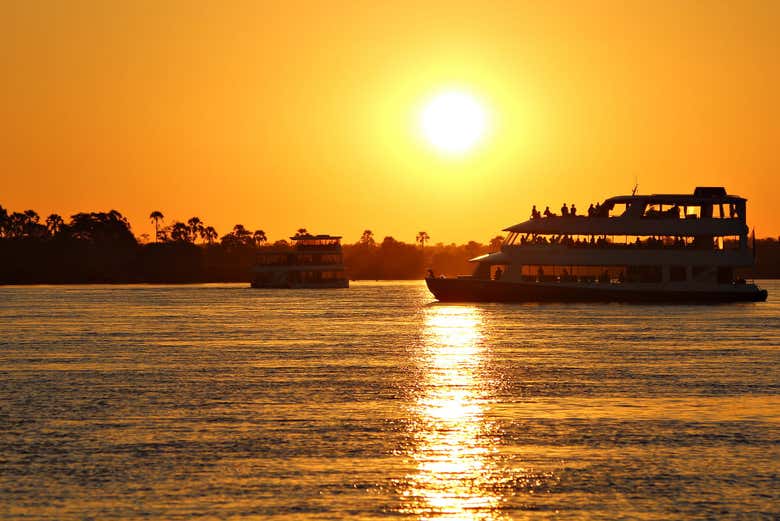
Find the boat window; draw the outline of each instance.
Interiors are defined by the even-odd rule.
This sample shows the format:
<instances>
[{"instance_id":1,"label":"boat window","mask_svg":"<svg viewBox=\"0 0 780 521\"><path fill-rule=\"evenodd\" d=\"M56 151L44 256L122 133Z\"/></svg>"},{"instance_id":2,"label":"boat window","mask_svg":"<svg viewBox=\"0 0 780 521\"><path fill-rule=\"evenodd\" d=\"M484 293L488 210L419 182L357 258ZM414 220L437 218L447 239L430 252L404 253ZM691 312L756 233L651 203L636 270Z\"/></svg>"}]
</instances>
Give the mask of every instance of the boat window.
<instances>
[{"instance_id":1,"label":"boat window","mask_svg":"<svg viewBox=\"0 0 780 521\"><path fill-rule=\"evenodd\" d=\"M506 274L509 267L508 265L492 265L490 268L490 278L493 280L501 280Z\"/></svg>"},{"instance_id":2,"label":"boat window","mask_svg":"<svg viewBox=\"0 0 780 521\"><path fill-rule=\"evenodd\" d=\"M697 206L688 206L684 207L685 217L687 219L698 219L701 215L701 207Z\"/></svg>"},{"instance_id":3,"label":"boat window","mask_svg":"<svg viewBox=\"0 0 780 521\"><path fill-rule=\"evenodd\" d=\"M723 249L728 250L733 250L740 249L740 244L741 244L739 236L729 236L725 237L722 237L723 245Z\"/></svg>"},{"instance_id":4,"label":"boat window","mask_svg":"<svg viewBox=\"0 0 780 521\"><path fill-rule=\"evenodd\" d=\"M342 261L342 256L339 254L325 254L321 256L320 261L323 264L340 264Z\"/></svg>"},{"instance_id":5,"label":"boat window","mask_svg":"<svg viewBox=\"0 0 780 521\"><path fill-rule=\"evenodd\" d=\"M645 211L643 217L647 218L664 219L680 219L681 209L678 205L669 206L671 207L665 209L663 204L659 204L648 205Z\"/></svg>"},{"instance_id":6,"label":"boat window","mask_svg":"<svg viewBox=\"0 0 780 521\"><path fill-rule=\"evenodd\" d=\"M628 205L624 203L617 203L612 206L609 210L609 217L621 217L627 214L628 209Z\"/></svg>"},{"instance_id":7,"label":"boat window","mask_svg":"<svg viewBox=\"0 0 780 521\"><path fill-rule=\"evenodd\" d=\"M478 262L476 267L472 275L474 278L483 279L489 279L491 274L490 269L490 264L482 262Z\"/></svg>"}]
</instances>

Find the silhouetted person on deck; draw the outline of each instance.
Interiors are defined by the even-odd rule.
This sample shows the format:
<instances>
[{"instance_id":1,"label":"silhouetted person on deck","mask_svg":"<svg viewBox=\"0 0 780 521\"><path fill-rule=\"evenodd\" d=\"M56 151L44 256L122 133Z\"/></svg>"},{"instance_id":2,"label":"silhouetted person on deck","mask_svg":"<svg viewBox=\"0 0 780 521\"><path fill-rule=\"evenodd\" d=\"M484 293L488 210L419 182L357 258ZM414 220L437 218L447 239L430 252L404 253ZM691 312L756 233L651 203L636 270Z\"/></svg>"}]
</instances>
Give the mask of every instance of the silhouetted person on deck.
<instances>
[{"instance_id":1,"label":"silhouetted person on deck","mask_svg":"<svg viewBox=\"0 0 780 521\"><path fill-rule=\"evenodd\" d=\"M588 209L588 217L593 217L595 213L595 209L593 204L591 203Z\"/></svg>"},{"instance_id":2,"label":"silhouetted person on deck","mask_svg":"<svg viewBox=\"0 0 780 521\"><path fill-rule=\"evenodd\" d=\"M569 215L569 211L566 205L566 203L565 202L561 208L561 213L562 217L566 217Z\"/></svg>"},{"instance_id":3,"label":"silhouetted person on deck","mask_svg":"<svg viewBox=\"0 0 780 521\"><path fill-rule=\"evenodd\" d=\"M435 277L434 273L432 269L428 269L427 272L427 278L431 278L431 279L435 278Z\"/></svg>"},{"instance_id":4,"label":"silhouetted person on deck","mask_svg":"<svg viewBox=\"0 0 780 521\"><path fill-rule=\"evenodd\" d=\"M536 208L535 204L534 206L533 204L531 215L531 219L538 219L540 216L540 214Z\"/></svg>"},{"instance_id":5,"label":"silhouetted person on deck","mask_svg":"<svg viewBox=\"0 0 780 521\"><path fill-rule=\"evenodd\" d=\"M545 210L543 215L546 217L552 217L556 214L553 214L550 210L548 205Z\"/></svg>"},{"instance_id":6,"label":"silhouetted person on deck","mask_svg":"<svg viewBox=\"0 0 780 521\"><path fill-rule=\"evenodd\" d=\"M498 280L501 278L502 274L503 273L501 268L499 267L495 270L494 280Z\"/></svg>"},{"instance_id":7,"label":"silhouetted person on deck","mask_svg":"<svg viewBox=\"0 0 780 521\"><path fill-rule=\"evenodd\" d=\"M572 216L576 216L576 213L577 211L574 203L572 203L570 209L570 215Z\"/></svg>"}]
</instances>

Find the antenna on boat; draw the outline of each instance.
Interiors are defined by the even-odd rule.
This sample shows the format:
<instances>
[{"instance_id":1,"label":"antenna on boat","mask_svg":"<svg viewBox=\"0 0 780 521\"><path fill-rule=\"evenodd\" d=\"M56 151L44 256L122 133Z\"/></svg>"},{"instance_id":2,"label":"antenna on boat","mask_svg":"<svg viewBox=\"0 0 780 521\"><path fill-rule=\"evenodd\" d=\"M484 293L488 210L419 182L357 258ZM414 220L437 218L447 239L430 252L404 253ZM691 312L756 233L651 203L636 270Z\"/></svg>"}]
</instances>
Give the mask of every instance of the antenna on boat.
<instances>
[{"instance_id":1,"label":"antenna on boat","mask_svg":"<svg viewBox=\"0 0 780 521\"><path fill-rule=\"evenodd\" d=\"M631 195L634 196L635 196L638 189L638 179L639 178L635 177L635 182Z\"/></svg>"}]
</instances>

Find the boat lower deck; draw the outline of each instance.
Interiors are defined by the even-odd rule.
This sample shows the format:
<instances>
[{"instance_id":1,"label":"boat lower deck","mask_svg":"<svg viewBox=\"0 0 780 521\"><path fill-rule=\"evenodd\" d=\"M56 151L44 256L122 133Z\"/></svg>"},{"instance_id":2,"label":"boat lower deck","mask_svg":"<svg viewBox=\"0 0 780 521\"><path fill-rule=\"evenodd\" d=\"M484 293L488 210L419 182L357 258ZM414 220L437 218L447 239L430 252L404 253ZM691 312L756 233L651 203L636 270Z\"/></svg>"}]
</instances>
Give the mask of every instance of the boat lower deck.
<instances>
[{"instance_id":1,"label":"boat lower deck","mask_svg":"<svg viewBox=\"0 0 780 521\"><path fill-rule=\"evenodd\" d=\"M262 282L254 279L251 283L251 288L262 289L264 288L269 289L328 289L349 288L349 281L346 279L330 279L328 280L297 282L288 281L284 280L280 281L277 280L268 282Z\"/></svg>"},{"instance_id":2,"label":"boat lower deck","mask_svg":"<svg viewBox=\"0 0 780 521\"><path fill-rule=\"evenodd\" d=\"M720 284L704 288L700 287L672 287L659 284L635 284L539 282L513 282L463 277L461 278L427 278L426 282L429 289L439 301L452 302L626 302L669 303L706 303L751 302L765 301L768 293L752 284Z\"/></svg>"}]
</instances>

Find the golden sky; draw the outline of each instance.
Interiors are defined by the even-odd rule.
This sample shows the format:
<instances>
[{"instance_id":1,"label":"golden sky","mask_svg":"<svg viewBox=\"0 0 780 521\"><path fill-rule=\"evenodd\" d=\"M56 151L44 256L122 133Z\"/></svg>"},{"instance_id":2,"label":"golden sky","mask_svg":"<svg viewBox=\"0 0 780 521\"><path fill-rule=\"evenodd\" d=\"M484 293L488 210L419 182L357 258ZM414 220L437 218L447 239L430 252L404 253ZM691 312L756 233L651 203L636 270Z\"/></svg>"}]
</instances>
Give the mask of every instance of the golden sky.
<instances>
[{"instance_id":1,"label":"golden sky","mask_svg":"<svg viewBox=\"0 0 780 521\"><path fill-rule=\"evenodd\" d=\"M637 178L641 193L691 192L695 185L720 185L749 199L748 218L759 236L780 236L777 182L780 164L780 1L460 2L346 2L5 0L0 3L0 204L12 210L35 209L41 214L116 209L129 217L137 234L152 231L148 213L161 209L167 221L197 216L224 234L236 223L265 230L273 241L300 228L343 235L352 243L365 228L406 241L425 229L434 242L486 240L504 227L526 219L533 203L558 209L564 201L585 209L590 202L630 192ZM437 92L459 88L481 100L490 116L489 132L469 155L445 157L421 140L416 122L423 103Z\"/></svg>"}]
</instances>

